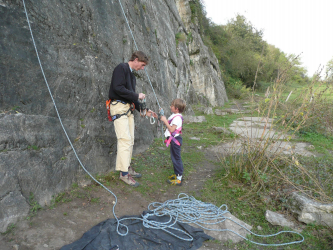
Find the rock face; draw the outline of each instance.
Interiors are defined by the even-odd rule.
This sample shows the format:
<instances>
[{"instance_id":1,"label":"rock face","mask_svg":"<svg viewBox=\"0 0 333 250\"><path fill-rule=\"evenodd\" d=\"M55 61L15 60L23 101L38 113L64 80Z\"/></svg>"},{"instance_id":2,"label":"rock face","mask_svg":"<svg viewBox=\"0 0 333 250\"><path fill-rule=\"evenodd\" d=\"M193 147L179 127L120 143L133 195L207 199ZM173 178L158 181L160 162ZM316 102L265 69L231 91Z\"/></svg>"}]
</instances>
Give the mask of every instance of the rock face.
<instances>
[{"instance_id":1,"label":"rock face","mask_svg":"<svg viewBox=\"0 0 333 250\"><path fill-rule=\"evenodd\" d=\"M130 34L118 1L95 1L25 0L41 61L51 90L69 137L85 167L94 174L107 172L114 169L115 162L116 142L113 124L108 122L104 103L108 96L108 91L114 67L121 62L126 62L136 49ZM30 193L34 195L35 200L43 206L50 203L52 196L68 188L75 182L81 183L85 174L79 166L78 162L63 132L43 78L32 42L21 0L0 0L0 114L0 194L0 231L3 232L9 224L28 213L28 200ZM227 99L216 59L208 48L203 45L195 24L190 23L191 13L188 0L166 0L146 1L123 0L122 3L139 49L146 52L150 58L150 64L146 68L160 104L168 114L170 101L177 97L185 99L189 107L187 113L192 114L190 105L202 100L213 105L222 105ZM145 149L159 132L157 126L150 126L148 120L142 119L136 114L136 134L135 145ZM156 111L158 106L146 76L144 72L137 72L137 91L147 93L147 106ZM176 40L175 36L178 32L194 39ZM135 146L134 151L138 152L139 148Z\"/></svg>"},{"instance_id":2,"label":"rock face","mask_svg":"<svg viewBox=\"0 0 333 250\"><path fill-rule=\"evenodd\" d=\"M190 41L189 46L190 71L192 79L192 83L195 90L203 103L203 97L207 98L212 106L223 106L224 102L228 101L228 100L223 82L220 81L221 75L217 58L214 55L211 49L204 45L198 31L198 25L194 24L191 20L197 20L197 17L191 17L191 10L189 4L189 0L176 0L177 8L178 6L180 16L183 21L185 27Z\"/></svg>"}]
</instances>

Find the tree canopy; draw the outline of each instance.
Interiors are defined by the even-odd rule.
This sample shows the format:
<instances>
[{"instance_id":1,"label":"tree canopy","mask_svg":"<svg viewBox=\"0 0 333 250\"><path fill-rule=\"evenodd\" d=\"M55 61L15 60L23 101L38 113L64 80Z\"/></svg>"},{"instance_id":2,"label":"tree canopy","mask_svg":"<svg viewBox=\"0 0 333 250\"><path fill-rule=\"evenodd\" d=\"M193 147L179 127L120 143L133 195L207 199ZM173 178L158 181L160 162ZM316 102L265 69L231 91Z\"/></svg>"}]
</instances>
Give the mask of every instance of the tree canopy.
<instances>
[{"instance_id":1,"label":"tree canopy","mask_svg":"<svg viewBox=\"0 0 333 250\"><path fill-rule=\"evenodd\" d=\"M204 5L201 0L192 0L190 3L192 15L192 20L198 22L199 30L203 38L205 44L211 48L218 59L224 80L226 84L230 84L236 80L240 80L245 86L250 87L254 85L255 77L257 82L269 82L276 78L283 69L288 80L300 84L304 84L308 83L309 79L306 75L306 69L301 65L300 58L292 54L288 55L279 49L263 40L263 31L258 29L243 16L238 14L225 25L216 25L211 20L206 17L206 13Z\"/></svg>"}]
</instances>

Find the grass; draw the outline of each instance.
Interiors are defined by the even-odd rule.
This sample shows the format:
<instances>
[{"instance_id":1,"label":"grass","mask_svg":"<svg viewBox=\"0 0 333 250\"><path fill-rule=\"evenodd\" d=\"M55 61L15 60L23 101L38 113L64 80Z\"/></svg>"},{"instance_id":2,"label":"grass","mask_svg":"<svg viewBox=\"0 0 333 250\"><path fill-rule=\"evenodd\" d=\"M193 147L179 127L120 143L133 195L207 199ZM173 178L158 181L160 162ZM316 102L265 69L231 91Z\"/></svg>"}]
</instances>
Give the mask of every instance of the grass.
<instances>
[{"instance_id":1,"label":"grass","mask_svg":"<svg viewBox=\"0 0 333 250\"><path fill-rule=\"evenodd\" d=\"M262 235L272 234L285 229L279 226L273 226L266 221L264 214L267 209L291 216L284 190L286 186L269 178L269 175L259 175L265 184L263 189L253 189L253 180L249 171L241 171L236 179L229 174L227 166L236 167L230 160L229 162L215 162L218 166L215 175L207 180L197 199L219 206L226 203L229 211L239 219L253 226L253 231ZM133 157L131 165L144 176L139 180L141 185L135 189L118 181L119 173L115 172L96 176L97 180L112 190L120 185L124 193L129 195L137 191L153 201L170 190L166 180L173 171L169 150L162 142L162 138L156 138L146 151ZM184 141L182 155L185 171L184 176L194 173L197 166L206 161L205 156L200 147L205 148L218 145L222 142L233 140L238 137L234 133L227 134L219 133L214 130L212 126L228 128L233 121L243 116L242 114L230 114L222 116L204 114L200 105L192 107L196 115L204 115L207 122L199 123L183 124L183 135ZM332 147L332 138L317 132L315 128L311 132L299 130L297 136L292 141L310 142L314 145L313 152L321 155L315 157L302 157L298 158L299 163L307 168L309 173L316 176L323 188L330 189L333 173L333 159L331 155ZM302 235L306 238L304 243L280 248L272 247L261 247L248 242L243 242L238 244L214 242L213 243L231 248L242 249L332 249L333 243L332 228L309 224L303 226ZM86 199L92 203L99 203L99 197L91 197L91 191L98 187L94 184L83 188L74 183L70 189L55 196L52 203L53 207L59 204L71 201L76 198ZM267 239L250 236L255 241L266 243L279 243L299 240L298 235L284 234L279 236ZM285 174L289 176L291 181L300 181L303 185L310 180L302 177L301 173L287 168L277 158L275 163L285 170ZM225 109L231 107L231 101L222 108L216 109ZM200 141L189 139L192 137L198 137ZM255 110L258 106L257 102L255 105L251 105ZM258 225L263 229L257 230Z\"/></svg>"},{"instance_id":2,"label":"grass","mask_svg":"<svg viewBox=\"0 0 333 250\"><path fill-rule=\"evenodd\" d=\"M306 132L300 131L299 135L297 139L294 140L297 141L301 141L310 143L314 146L314 150L319 153L322 154L326 155L330 155L332 154L333 146L332 147L333 141L333 136L326 136L322 134L314 132Z\"/></svg>"},{"instance_id":3,"label":"grass","mask_svg":"<svg viewBox=\"0 0 333 250\"><path fill-rule=\"evenodd\" d=\"M274 193L274 197L268 205L265 201L265 198L271 194L268 190L264 193L256 193L245 199L241 199L248 193L249 185L229 180L225 175L225 171L219 169L215 174L214 178L207 180L202 192L200 199L205 202L214 203L217 207L223 204L227 204L228 210L235 216L253 227L252 231L256 233L265 235L269 234L273 234L283 230L290 230L290 229L277 226L273 226L266 220L264 215L266 210L277 211L287 214L289 213L286 207L285 200L282 190L278 190ZM305 238L305 243L276 248L277 247L261 247L246 241L238 244L229 243L229 247L237 249L331 249L333 241L332 233L328 227L321 226L309 225L304 226L302 234ZM300 237L296 235L287 234L283 234L278 236L267 239L259 237L250 237L252 240L263 243L279 243L290 242L300 240ZM263 229L259 231L257 228L259 226Z\"/></svg>"},{"instance_id":4,"label":"grass","mask_svg":"<svg viewBox=\"0 0 333 250\"><path fill-rule=\"evenodd\" d=\"M166 192L169 185L166 181L167 177L173 173L173 169L171 161L170 156L169 148L166 148L162 141L160 137L159 139L155 139L151 146L144 152L134 157L131 164L135 170L143 175L139 182L141 185L135 189L147 197L153 197L157 196ZM186 170L186 175L190 174L193 170L192 165L194 161L199 162L203 159L201 154L197 154L197 150L191 149L182 154L183 163ZM113 185L119 185L118 183L113 180L118 179L119 173L112 172L107 175L102 177L102 182L106 183L108 182L112 188ZM131 193L134 189L122 183L120 185L124 185L124 191Z\"/></svg>"},{"instance_id":5,"label":"grass","mask_svg":"<svg viewBox=\"0 0 333 250\"><path fill-rule=\"evenodd\" d=\"M0 234L5 235L14 234L14 233L16 226L16 225L12 223L13 224L11 224L8 226L6 231Z\"/></svg>"},{"instance_id":6,"label":"grass","mask_svg":"<svg viewBox=\"0 0 333 250\"><path fill-rule=\"evenodd\" d=\"M79 187L78 183L73 183L71 188L54 196L53 197L50 204L49 209L52 209L61 204L73 201L75 199L83 199L88 201L86 202L99 203L99 197L91 197L91 191L95 188L94 185L83 187Z\"/></svg>"},{"instance_id":7,"label":"grass","mask_svg":"<svg viewBox=\"0 0 333 250\"><path fill-rule=\"evenodd\" d=\"M180 32L175 34L176 47L178 47L179 42L185 42L187 38L185 34Z\"/></svg>"},{"instance_id":8,"label":"grass","mask_svg":"<svg viewBox=\"0 0 333 250\"><path fill-rule=\"evenodd\" d=\"M28 216L26 219L29 220L36 215L39 210L42 210L42 206L36 201L33 193L31 192L29 196L29 202L30 208Z\"/></svg>"},{"instance_id":9,"label":"grass","mask_svg":"<svg viewBox=\"0 0 333 250\"><path fill-rule=\"evenodd\" d=\"M29 150L33 150L38 151L40 148L38 146L34 145L30 145L26 148Z\"/></svg>"}]
</instances>

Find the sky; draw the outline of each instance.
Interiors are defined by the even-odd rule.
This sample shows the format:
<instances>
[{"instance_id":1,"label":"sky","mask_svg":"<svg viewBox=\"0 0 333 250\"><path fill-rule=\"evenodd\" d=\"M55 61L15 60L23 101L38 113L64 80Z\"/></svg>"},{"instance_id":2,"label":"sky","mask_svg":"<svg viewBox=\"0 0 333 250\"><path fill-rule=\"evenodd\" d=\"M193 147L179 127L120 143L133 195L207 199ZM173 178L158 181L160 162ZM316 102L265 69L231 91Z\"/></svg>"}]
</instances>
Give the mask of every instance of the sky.
<instances>
[{"instance_id":1,"label":"sky","mask_svg":"<svg viewBox=\"0 0 333 250\"><path fill-rule=\"evenodd\" d=\"M226 24L230 19L235 18L238 13L246 17L247 21L251 22L254 27L264 32L263 39L270 44L271 44L288 54L300 55L302 66L306 68L310 77L322 67L326 65L328 61L333 58L333 0L202 0L206 8L207 16L216 24Z\"/></svg>"}]
</instances>

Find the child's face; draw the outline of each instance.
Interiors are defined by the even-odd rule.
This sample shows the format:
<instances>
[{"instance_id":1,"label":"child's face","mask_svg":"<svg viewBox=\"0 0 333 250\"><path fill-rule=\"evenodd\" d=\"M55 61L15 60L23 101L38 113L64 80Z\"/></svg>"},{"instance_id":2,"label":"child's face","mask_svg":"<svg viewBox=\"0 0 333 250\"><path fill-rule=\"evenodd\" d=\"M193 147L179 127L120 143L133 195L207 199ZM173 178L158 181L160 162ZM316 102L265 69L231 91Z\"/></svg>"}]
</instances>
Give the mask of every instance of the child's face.
<instances>
[{"instance_id":1,"label":"child's face","mask_svg":"<svg viewBox=\"0 0 333 250\"><path fill-rule=\"evenodd\" d=\"M179 113L179 112L178 108L175 108L174 105L171 105L170 108L172 113Z\"/></svg>"}]
</instances>

